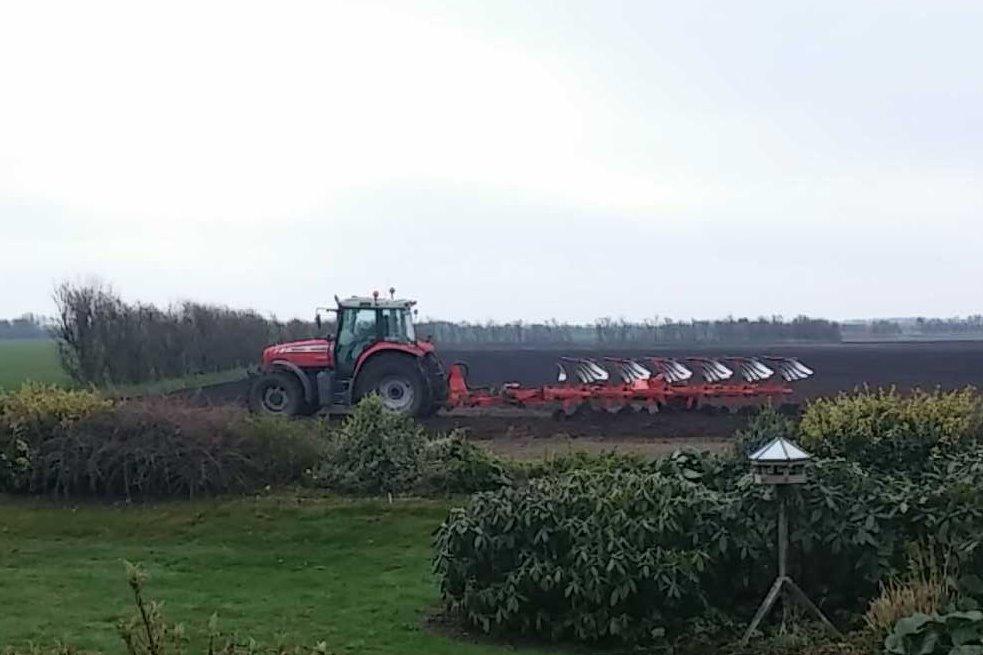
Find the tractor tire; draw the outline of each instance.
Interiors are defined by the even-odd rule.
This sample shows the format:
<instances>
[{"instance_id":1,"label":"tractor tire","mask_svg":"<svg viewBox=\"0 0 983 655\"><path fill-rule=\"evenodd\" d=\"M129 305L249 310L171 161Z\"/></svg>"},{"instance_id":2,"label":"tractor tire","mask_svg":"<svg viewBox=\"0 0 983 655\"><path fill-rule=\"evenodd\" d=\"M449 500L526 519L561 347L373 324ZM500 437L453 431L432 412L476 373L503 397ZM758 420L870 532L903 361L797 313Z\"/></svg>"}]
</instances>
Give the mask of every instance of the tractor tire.
<instances>
[{"instance_id":1,"label":"tractor tire","mask_svg":"<svg viewBox=\"0 0 983 655\"><path fill-rule=\"evenodd\" d=\"M417 362L404 356L389 356L383 355L369 360L359 373L355 382L354 398L355 402L368 395L374 393L378 395L386 409L397 413L420 417L431 411L433 403L425 380Z\"/></svg>"},{"instance_id":2,"label":"tractor tire","mask_svg":"<svg viewBox=\"0 0 983 655\"><path fill-rule=\"evenodd\" d=\"M303 387L300 381L292 374L285 372L278 372L264 375L256 379L251 386L249 396L249 406L252 412L290 417L311 414L310 410L305 400Z\"/></svg>"}]
</instances>

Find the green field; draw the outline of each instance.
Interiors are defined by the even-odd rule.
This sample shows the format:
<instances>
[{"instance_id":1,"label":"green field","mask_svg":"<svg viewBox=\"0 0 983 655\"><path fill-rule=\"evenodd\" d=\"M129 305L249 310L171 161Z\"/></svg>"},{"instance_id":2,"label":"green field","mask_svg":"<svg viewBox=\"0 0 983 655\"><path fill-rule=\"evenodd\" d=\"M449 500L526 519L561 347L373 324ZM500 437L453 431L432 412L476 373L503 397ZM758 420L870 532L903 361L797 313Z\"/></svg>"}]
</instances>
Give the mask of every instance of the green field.
<instances>
[{"instance_id":1,"label":"green field","mask_svg":"<svg viewBox=\"0 0 983 655\"><path fill-rule=\"evenodd\" d=\"M31 380L62 385L69 385L71 381L59 364L56 342L45 339L0 339L0 388L12 388L20 386L25 381Z\"/></svg>"},{"instance_id":2,"label":"green field","mask_svg":"<svg viewBox=\"0 0 983 655\"><path fill-rule=\"evenodd\" d=\"M431 535L446 514L448 503L418 500L394 502L280 495L275 497L167 503L151 506L117 507L90 505L72 507L0 496L0 595L5 609L0 614L0 646L59 640L108 653L124 652L115 630L115 621L133 611L124 573L123 559L142 564L150 573L146 596L164 601L167 617L184 623L193 635L217 611L221 629L268 643L278 639L304 646L326 641L330 653L481 654L516 652L511 647L466 643L427 632L422 619L437 606L438 594L430 569Z\"/></svg>"},{"instance_id":3,"label":"green field","mask_svg":"<svg viewBox=\"0 0 983 655\"><path fill-rule=\"evenodd\" d=\"M43 339L11 339L0 341L0 390L17 388L27 381L35 381L71 387L74 383L61 367L55 341ZM124 396L167 393L176 390L221 383L243 378L246 374L246 368L239 368L230 370L138 384L103 389L107 394Z\"/></svg>"}]
</instances>

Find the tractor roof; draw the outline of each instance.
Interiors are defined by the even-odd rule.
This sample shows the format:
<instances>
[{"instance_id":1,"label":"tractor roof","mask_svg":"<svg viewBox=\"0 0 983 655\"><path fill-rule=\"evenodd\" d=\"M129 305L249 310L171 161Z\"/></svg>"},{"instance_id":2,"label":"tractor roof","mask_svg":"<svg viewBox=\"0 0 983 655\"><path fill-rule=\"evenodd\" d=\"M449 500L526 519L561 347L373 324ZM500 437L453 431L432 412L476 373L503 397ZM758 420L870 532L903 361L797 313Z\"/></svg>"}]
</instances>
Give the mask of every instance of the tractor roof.
<instances>
[{"instance_id":1,"label":"tractor roof","mask_svg":"<svg viewBox=\"0 0 983 655\"><path fill-rule=\"evenodd\" d=\"M345 299L336 299L339 308L375 307L385 309L406 309L410 308L416 304L416 300L400 299L393 299L366 297L359 297L353 296Z\"/></svg>"}]
</instances>

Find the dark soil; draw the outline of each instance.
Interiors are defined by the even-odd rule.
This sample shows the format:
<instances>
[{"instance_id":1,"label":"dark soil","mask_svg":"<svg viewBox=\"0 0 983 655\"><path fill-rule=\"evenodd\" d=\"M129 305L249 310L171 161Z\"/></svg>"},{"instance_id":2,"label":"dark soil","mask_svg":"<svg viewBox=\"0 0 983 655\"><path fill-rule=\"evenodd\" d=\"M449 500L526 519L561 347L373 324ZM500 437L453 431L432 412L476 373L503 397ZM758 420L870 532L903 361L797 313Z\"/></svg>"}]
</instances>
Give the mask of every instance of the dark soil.
<instances>
[{"instance_id":1,"label":"dark soil","mask_svg":"<svg viewBox=\"0 0 983 655\"><path fill-rule=\"evenodd\" d=\"M741 356L764 355L796 357L817 373L811 379L794 384L797 399L834 394L839 391L849 391L865 384L872 386L897 387L902 390L914 388L932 389L938 386L951 389L970 385L983 387L983 342L977 341L945 342L834 344L806 344L756 347L748 346L730 347L664 348L640 350L618 349L581 351L505 350L466 350L438 349L444 362L464 361L468 363L472 385L485 385L515 382L525 385L541 385L555 382L555 362L560 355L638 357L658 355L671 357L700 356Z\"/></svg>"},{"instance_id":2,"label":"dark soil","mask_svg":"<svg viewBox=\"0 0 983 655\"><path fill-rule=\"evenodd\" d=\"M469 364L471 385L497 385L509 381L531 386L555 383L555 361L560 355L640 357L650 355L681 357L688 355L721 356L775 355L797 357L817 373L813 378L792 385L798 392L784 401L799 404L810 398L830 395L864 386L894 386L901 390L983 386L983 342L904 343L823 345L807 344L757 348L747 347L682 349L581 351L507 350L439 350L445 364L463 360ZM711 412L629 413L582 412L570 417L555 418L548 412L504 408L481 410L453 410L423 421L428 428L442 432L460 427L495 452L522 457L571 449L596 450L614 448L657 454L680 446L715 450L725 447L726 439L747 420L741 413L715 414ZM244 404L249 383L248 379L181 393L189 399L208 404Z\"/></svg>"}]
</instances>

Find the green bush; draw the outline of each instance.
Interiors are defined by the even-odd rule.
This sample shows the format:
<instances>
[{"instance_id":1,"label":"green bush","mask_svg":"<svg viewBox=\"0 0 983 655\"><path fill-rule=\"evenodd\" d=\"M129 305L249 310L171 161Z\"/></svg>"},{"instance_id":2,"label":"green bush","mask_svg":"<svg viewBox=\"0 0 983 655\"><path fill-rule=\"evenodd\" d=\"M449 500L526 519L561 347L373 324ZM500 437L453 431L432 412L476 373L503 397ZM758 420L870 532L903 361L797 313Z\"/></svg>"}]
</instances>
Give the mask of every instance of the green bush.
<instances>
[{"instance_id":1,"label":"green bush","mask_svg":"<svg viewBox=\"0 0 983 655\"><path fill-rule=\"evenodd\" d=\"M148 497L190 497L201 494L248 491L270 485L300 481L318 464L326 441L318 423L303 423L250 415L236 408L199 408L172 401L135 401L111 405L86 392L65 392L53 389L34 388L1 400L0 428L4 443L17 445L21 453L15 474L3 477L0 489L11 492L119 498Z\"/></svg>"},{"instance_id":2,"label":"green bush","mask_svg":"<svg viewBox=\"0 0 983 655\"><path fill-rule=\"evenodd\" d=\"M920 613L899 620L885 639L884 646L885 652L891 655L978 655L983 653L983 612L973 611L929 615Z\"/></svg>"},{"instance_id":3,"label":"green bush","mask_svg":"<svg viewBox=\"0 0 983 655\"><path fill-rule=\"evenodd\" d=\"M21 488L28 484L33 466L38 458L37 448L55 432L63 432L95 412L110 410L112 402L91 391L67 390L55 386L29 382L16 391L0 394L0 490L12 490Z\"/></svg>"},{"instance_id":4,"label":"green bush","mask_svg":"<svg viewBox=\"0 0 983 655\"><path fill-rule=\"evenodd\" d=\"M362 400L333 436L330 448L318 469L316 477L320 484L340 491L371 494L401 493L415 488L420 483L422 454L427 441L425 430L410 417L386 410L379 398L374 394Z\"/></svg>"},{"instance_id":5,"label":"green bush","mask_svg":"<svg viewBox=\"0 0 983 655\"><path fill-rule=\"evenodd\" d=\"M612 451L597 453L580 451L549 456L540 460L512 463L512 468L517 477L528 480L564 475L575 471L659 473L692 482L703 481L715 489L715 482L723 480L730 481L744 473L746 466L745 462L729 457L722 457L705 452L685 451L680 450L659 458L648 457L634 453Z\"/></svg>"},{"instance_id":6,"label":"green bush","mask_svg":"<svg viewBox=\"0 0 983 655\"><path fill-rule=\"evenodd\" d=\"M431 439L423 427L410 417L388 411L377 396L371 395L362 400L334 435L329 449L317 470L316 479L319 484L337 491L365 494L430 493L434 492L451 493L470 492L496 488L510 482L508 474L501 462L465 440L462 433L454 432L447 436Z\"/></svg>"},{"instance_id":7,"label":"green bush","mask_svg":"<svg viewBox=\"0 0 983 655\"><path fill-rule=\"evenodd\" d=\"M753 483L743 459L702 454L678 453L632 467L628 460L616 457L602 458L594 470L574 470L474 496L466 507L453 510L436 535L435 567L447 607L469 625L485 632L517 631L554 639L644 641L692 633L708 611L746 622L774 579L776 504L768 488ZM790 517L790 571L795 580L841 625L855 620L880 589L880 582L907 566L907 544L931 537L950 544L972 544L983 531L983 463L967 455L956 461L936 459L918 476L892 476L870 471L852 461L818 460L806 485L785 491Z\"/></svg>"},{"instance_id":8,"label":"green bush","mask_svg":"<svg viewBox=\"0 0 983 655\"><path fill-rule=\"evenodd\" d=\"M797 437L797 426L796 421L781 413L770 406L766 406L753 415L747 425L734 433L734 443L735 453L741 457L746 457L777 437L793 440Z\"/></svg>"},{"instance_id":9,"label":"green bush","mask_svg":"<svg viewBox=\"0 0 983 655\"><path fill-rule=\"evenodd\" d=\"M422 452L421 465L421 487L423 491L443 493L469 493L495 489L512 483L510 476L502 462L477 446L466 440L462 433L455 431L444 437L438 437L427 442Z\"/></svg>"},{"instance_id":10,"label":"green bush","mask_svg":"<svg viewBox=\"0 0 983 655\"><path fill-rule=\"evenodd\" d=\"M474 495L467 509L454 509L437 534L435 567L441 578L441 590L449 608L483 631L515 631L556 639L573 638L587 642L612 638L628 643L660 640L675 620L700 613L707 605L705 578L711 549L720 548L719 516L727 510L727 499L708 489L674 477L626 472L574 471L565 476L535 480L523 488L507 487L498 491Z\"/></svg>"},{"instance_id":11,"label":"green bush","mask_svg":"<svg viewBox=\"0 0 983 655\"><path fill-rule=\"evenodd\" d=\"M825 457L844 457L880 471L919 470L933 454L950 454L961 449L974 447L980 438L983 425L983 405L977 392L972 389L950 392L916 392L906 396L891 390L865 390L852 394L842 394L832 399L821 399L811 402L806 409L800 425L802 445L814 455Z\"/></svg>"}]
</instances>

